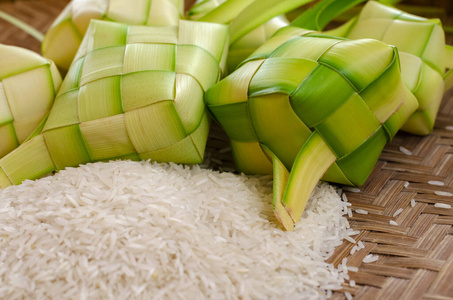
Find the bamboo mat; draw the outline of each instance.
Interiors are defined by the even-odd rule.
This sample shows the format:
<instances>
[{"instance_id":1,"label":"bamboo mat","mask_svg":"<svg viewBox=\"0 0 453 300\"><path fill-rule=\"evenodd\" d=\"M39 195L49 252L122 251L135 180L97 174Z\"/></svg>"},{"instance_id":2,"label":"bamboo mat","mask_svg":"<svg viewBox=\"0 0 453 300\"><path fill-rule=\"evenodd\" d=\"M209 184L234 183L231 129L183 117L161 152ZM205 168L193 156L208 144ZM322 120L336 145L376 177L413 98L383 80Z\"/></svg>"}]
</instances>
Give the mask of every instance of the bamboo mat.
<instances>
[{"instance_id":1,"label":"bamboo mat","mask_svg":"<svg viewBox=\"0 0 453 300\"><path fill-rule=\"evenodd\" d=\"M366 247L354 253L353 249L356 244L345 241L328 260L337 266L346 257L348 266L354 269L348 273L355 284L344 284L343 291L334 293L332 299L344 299L347 291L356 299L453 299L453 209L436 208L435 203L453 204L453 196L442 196L435 193L442 192L453 193L453 90L444 96L434 131L430 136L422 137L400 133L385 148L372 174L359 191L347 191L346 195L352 205L353 215L349 218L351 227L360 231L358 235L353 237L357 243L361 241ZM44 32L67 3L67 0L19 1L8 1L0 0L0 9L23 20L37 29ZM40 52L40 43L33 38L0 19L0 43L20 46ZM223 151L226 146L224 134L217 126L213 126L207 150L219 167L229 168L233 165L222 166L220 161L231 161L230 153ZM438 1L427 2L446 11L452 9L452 1ZM374 262L366 263L362 260L369 254L379 258ZM452 24L445 12L441 19ZM356 213L356 209L368 212L368 214ZM411 155L403 153L402 149L410 150ZM453 38L448 36L449 43L453 45ZM411 199L415 199L415 207L411 205ZM389 221L394 221L398 225L392 225ZM401 213L394 216L401 209Z\"/></svg>"}]
</instances>

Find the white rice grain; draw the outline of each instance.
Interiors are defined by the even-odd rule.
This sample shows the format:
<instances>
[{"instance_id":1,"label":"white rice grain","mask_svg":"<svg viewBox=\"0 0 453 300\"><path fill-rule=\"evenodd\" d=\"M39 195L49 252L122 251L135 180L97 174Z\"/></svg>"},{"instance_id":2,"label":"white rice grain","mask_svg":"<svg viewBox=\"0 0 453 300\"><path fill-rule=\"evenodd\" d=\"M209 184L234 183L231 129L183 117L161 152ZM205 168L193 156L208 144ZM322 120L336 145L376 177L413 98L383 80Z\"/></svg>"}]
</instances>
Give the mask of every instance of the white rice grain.
<instances>
[{"instance_id":1,"label":"white rice grain","mask_svg":"<svg viewBox=\"0 0 453 300\"><path fill-rule=\"evenodd\" d=\"M342 199L343 201L348 202L348 199L346 194L344 193L342 193Z\"/></svg>"},{"instance_id":2,"label":"white rice grain","mask_svg":"<svg viewBox=\"0 0 453 300\"><path fill-rule=\"evenodd\" d=\"M435 202L434 207L438 208L442 208L449 209L452 207L450 204L440 203L436 203Z\"/></svg>"},{"instance_id":3,"label":"white rice grain","mask_svg":"<svg viewBox=\"0 0 453 300\"><path fill-rule=\"evenodd\" d=\"M356 240L348 236L346 236L345 239L346 240L351 243L354 244L356 243Z\"/></svg>"},{"instance_id":4,"label":"white rice grain","mask_svg":"<svg viewBox=\"0 0 453 300\"><path fill-rule=\"evenodd\" d=\"M428 181L428 184L438 186L444 186L445 184L444 182L440 181Z\"/></svg>"},{"instance_id":5,"label":"white rice grain","mask_svg":"<svg viewBox=\"0 0 453 300\"><path fill-rule=\"evenodd\" d=\"M361 232L358 230L351 230L347 232L349 236L356 235L357 235Z\"/></svg>"},{"instance_id":6,"label":"white rice grain","mask_svg":"<svg viewBox=\"0 0 453 300\"><path fill-rule=\"evenodd\" d=\"M364 214L364 215L368 214L368 211L361 209L356 209L355 212L359 214Z\"/></svg>"},{"instance_id":7,"label":"white rice grain","mask_svg":"<svg viewBox=\"0 0 453 300\"><path fill-rule=\"evenodd\" d=\"M410 155L408 156L412 155L412 151L411 151L408 149L402 146L399 147L400 152L404 153L406 155Z\"/></svg>"},{"instance_id":8,"label":"white rice grain","mask_svg":"<svg viewBox=\"0 0 453 300\"><path fill-rule=\"evenodd\" d=\"M411 199L410 204L412 208L415 207L416 203L415 199Z\"/></svg>"},{"instance_id":9,"label":"white rice grain","mask_svg":"<svg viewBox=\"0 0 453 300\"><path fill-rule=\"evenodd\" d=\"M333 289L339 289L348 277L346 262L336 268L325 261L344 239L356 242L349 236L355 234L344 215L350 212L346 202L342 201L333 187L324 183L317 186L300 221L293 232L283 231L275 219L272 209L272 178L229 174L180 165L143 162L117 161L83 165L77 168L69 168L49 177L0 190L0 299L220 299L270 299L283 298L326 299Z\"/></svg>"},{"instance_id":10,"label":"white rice grain","mask_svg":"<svg viewBox=\"0 0 453 300\"><path fill-rule=\"evenodd\" d=\"M350 219L353 215L352 212L352 211L349 207L347 210L347 214Z\"/></svg>"},{"instance_id":11,"label":"white rice grain","mask_svg":"<svg viewBox=\"0 0 453 300\"><path fill-rule=\"evenodd\" d=\"M398 226L398 223L392 220L389 221L390 225Z\"/></svg>"},{"instance_id":12,"label":"white rice grain","mask_svg":"<svg viewBox=\"0 0 453 300\"><path fill-rule=\"evenodd\" d=\"M378 257L380 256L376 255L369 254L363 258L362 262L365 263L371 263L376 261L380 258Z\"/></svg>"},{"instance_id":13,"label":"white rice grain","mask_svg":"<svg viewBox=\"0 0 453 300\"><path fill-rule=\"evenodd\" d=\"M442 191L434 191L434 194L441 196L452 197L453 195L453 193Z\"/></svg>"},{"instance_id":14,"label":"white rice grain","mask_svg":"<svg viewBox=\"0 0 453 300\"><path fill-rule=\"evenodd\" d=\"M449 125L444 128L447 130L453 131L453 126Z\"/></svg>"},{"instance_id":15,"label":"white rice grain","mask_svg":"<svg viewBox=\"0 0 453 300\"><path fill-rule=\"evenodd\" d=\"M402 213L403 212L403 208L400 208L394 212L393 217L395 217Z\"/></svg>"},{"instance_id":16,"label":"white rice grain","mask_svg":"<svg viewBox=\"0 0 453 300\"><path fill-rule=\"evenodd\" d=\"M359 193L362 191L358 188L354 187L345 186L344 185L343 190L348 191L354 193Z\"/></svg>"},{"instance_id":17,"label":"white rice grain","mask_svg":"<svg viewBox=\"0 0 453 300\"><path fill-rule=\"evenodd\" d=\"M358 250L364 249L365 247L365 246L362 241L359 241L357 245L358 245Z\"/></svg>"}]
</instances>

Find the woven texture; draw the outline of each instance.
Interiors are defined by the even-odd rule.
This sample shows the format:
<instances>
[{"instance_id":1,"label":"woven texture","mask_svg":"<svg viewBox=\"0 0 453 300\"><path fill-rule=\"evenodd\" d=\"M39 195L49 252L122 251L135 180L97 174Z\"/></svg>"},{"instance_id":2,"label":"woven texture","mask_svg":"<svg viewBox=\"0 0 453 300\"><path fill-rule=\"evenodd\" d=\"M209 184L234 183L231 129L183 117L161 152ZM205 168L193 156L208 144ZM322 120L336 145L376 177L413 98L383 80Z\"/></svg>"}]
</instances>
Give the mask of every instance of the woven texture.
<instances>
[{"instance_id":1,"label":"woven texture","mask_svg":"<svg viewBox=\"0 0 453 300\"><path fill-rule=\"evenodd\" d=\"M403 80L405 84L418 100L419 106L417 110L401 129L410 133L424 135L429 134L432 130L444 90L443 76L445 68L444 53L445 35L440 23L435 23L434 18L430 20L405 13L399 10L389 8L376 2L368 2L361 12L358 20L346 37L351 39L370 38L379 40L397 47L399 53Z\"/></svg>"},{"instance_id":2,"label":"woven texture","mask_svg":"<svg viewBox=\"0 0 453 300\"><path fill-rule=\"evenodd\" d=\"M147 0L135 1L133 5L127 1L117 0L90 0L88 1L72 1L62 12L48 30L42 44L42 51L45 56L51 59L56 63L58 67L67 71L70 65L88 27L91 19L106 20L118 22L133 25L149 25L156 26L177 25L183 13L182 0Z\"/></svg>"},{"instance_id":3,"label":"woven texture","mask_svg":"<svg viewBox=\"0 0 453 300\"><path fill-rule=\"evenodd\" d=\"M328 146L337 160L327 172L329 179L340 183L361 184L372 169L385 143L393 137L399 127L393 125L388 119L398 108L404 99L405 89L399 76L399 65L395 49L374 40L347 41L320 35L307 33L303 30L294 29L290 37L296 36L276 48L264 46L228 77L208 90L206 97L209 109L231 139L232 146L240 171L248 173L272 173L264 168L272 164L260 150L261 145L265 145L280 159L287 169L291 169L296 156L313 133L319 134ZM385 98L376 91L385 82L386 88L392 91L392 97ZM360 159L363 152L372 157L366 160ZM341 53L353 53L353 60ZM369 67L363 72L366 63ZM389 82L388 78L396 78Z\"/></svg>"},{"instance_id":4,"label":"woven texture","mask_svg":"<svg viewBox=\"0 0 453 300\"><path fill-rule=\"evenodd\" d=\"M222 58L227 31L226 26L214 24L182 21L179 27L145 27L124 25L111 22L97 21L92 24L60 89L51 112L46 122L41 135L27 142L23 146L0 162L0 167L14 185L26 179L33 179L54 170L100 160L126 158L135 160L144 159L182 163L202 163L209 127L209 119L203 100L205 90L220 77L220 62ZM33 162L27 159L29 153L39 153L39 159ZM23 168L17 168L17 160L25 163ZM196 58L188 63L189 58Z\"/></svg>"},{"instance_id":5,"label":"woven texture","mask_svg":"<svg viewBox=\"0 0 453 300\"><path fill-rule=\"evenodd\" d=\"M43 58L35 52L19 47L0 45L0 63L2 67L0 71L0 141L0 158L10 152L17 147L31 134L49 112L53 104L56 93L60 86L61 82L61 77L54 63ZM20 64L10 63L18 61L22 62ZM27 86L26 90L23 86Z\"/></svg>"},{"instance_id":6,"label":"woven texture","mask_svg":"<svg viewBox=\"0 0 453 300\"><path fill-rule=\"evenodd\" d=\"M391 143L386 146L373 173L358 193L346 192L348 199L352 204L353 215L350 219L351 227L361 231L354 240L364 242L365 248L351 255L354 244L347 241L341 245L329 260L336 265L346 256L349 266L358 267L358 272L350 272L351 279L356 281L357 286L353 287L345 284L345 290L355 295L355 299L451 299L453 295L453 208L435 208L436 202L453 206L453 131L449 130L453 124L453 93L448 93L443 100L434 131L430 136L422 137L399 133ZM378 261L371 263L361 262L368 254L379 255ZM400 146L410 150L412 155L402 154ZM357 209L368 211L367 215L354 212ZM436 195L440 192L446 192L448 196ZM343 298L342 293L333 298L339 299ZM404 210L395 217L394 215L400 209ZM415 207L411 205L411 199L415 200ZM393 226L390 221L396 222Z\"/></svg>"},{"instance_id":7,"label":"woven texture","mask_svg":"<svg viewBox=\"0 0 453 300\"><path fill-rule=\"evenodd\" d=\"M344 291L349 291L355 299L453 299L453 209L435 208L433 203L443 203L453 205L453 197L435 195L435 191L453 192L453 131L449 130L453 124L453 92L449 92L443 98L433 133L425 137L421 137L400 132L396 136L385 148L371 175L361 188L359 193L345 192L354 209L368 210L369 215L354 213L350 221L351 226L360 231L354 240L364 242L365 248L350 255L354 244L345 241L330 258L330 262L337 264L346 256L349 266L358 267L358 272L350 272L351 279L356 281L355 288L345 284ZM44 32L68 1L45 0L43 1L21 1L0 3L0 9L19 17ZM229 146L226 136L220 128L214 124L211 129L206 152L211 164L220 169L229 170L233 168L231 153L227 152ZM39 52L39 42L0 19L0 39L2 43L19 45ZM379 255L378 261L371 263L362 263L363 258L368 254ZM450 1L418 1L418 3L451 5ZM344 293L336 292L332 299L345 299ZM442 181L444 186L430 185L429 181ZM410 150L412 155L401 153L400 146ZM399 208L403 208L403 212L394 218L393 215ZM410 207L411 198L416 201L415 207ZM399 225L389 225L390 220L394 220ZM453 42L450 36L449 45Z\"/></svg>"},{"instance_id":8,"label":"woven texture","mask_svg":"<svg viewBox=\"0 0 453 300\"><path fill-rule=\"evenodd\" d=\"M203 160L203 139L206 140L208 127L203 101L203 89L214 83L219 76L219 62L221 53L211 54L205 49L196 45L194 40L185 42L185 36L179 35L176 26L147 31L140 27L98 22L92 32L93 43L87 42L88 47L79 53L59 92L55 105L43 131L45 139L52 130L60 131L62 127L75 125L79 126L84 140L92 158L99 159L95 152L102 148L111 148L112 154L107 156L118 157L135 153L152 158L151 152L165 148L170 151L169 147L177 147L179 142L199 149L198 161ZM124 135L118 135L118 141L107 140L104 145L97 136L95 141L90 138L90 133L104 124L104 118L110 118L111 128L104 128L107 137L111 138L116 132L121 131ZM185 65L186 60L189 55L197 56L211 66L209 77L203 74L204 65L197 63ZM107 45L100 43L96 35L101 35L111 32L118 35L115 42L109 41ZM113 94L104 99L98 88L105 85L116 89ZM66 111L68 107L75 108L73 118L60 119L60 110ZM187 121L178 112L186 104L193 110L186 113L192 117ZM199 97L185 98L185 94L190 91ZM198 140L197 135L201 135L201 142L194 146L193 140ZM55 133L56 144L62 137ZM136 63L137 59L146 58L150 59ZM121 145L122 149L115 149L113 145ZM177 133L172 133L173 128L177 128ZM180 31L186 23L182 21ZM156 121L142 122L140 119ZM192 101L192 103L180 103L184 101ZM210 33L201 31L201 35ZM99 110L99 106L105 109Z\"/></svg>"},{"instance_id":9,"label":"woven texture","mask_svg":"<svg viewBox=\"0 0 453 300\"><path fill-rule=\"evenodd\" d=\"M396 133L415 109L416 100L404 86L400 74L399 61L396 48L373 39L349 40L336 38L293 27L285 27L259 48L232 73L208 90L205 98L211 113L230 138L234 158L239 171L249 174L274 174L274 189L273 206L276 217L287 230L291 230L300 219L311 192L320 178L332 182L351 185L361 185L371 172L384 146ZM384 87L388 93L381 92ZM409 108L402 110L403 105Z\"/></svg>"}]
</instances>

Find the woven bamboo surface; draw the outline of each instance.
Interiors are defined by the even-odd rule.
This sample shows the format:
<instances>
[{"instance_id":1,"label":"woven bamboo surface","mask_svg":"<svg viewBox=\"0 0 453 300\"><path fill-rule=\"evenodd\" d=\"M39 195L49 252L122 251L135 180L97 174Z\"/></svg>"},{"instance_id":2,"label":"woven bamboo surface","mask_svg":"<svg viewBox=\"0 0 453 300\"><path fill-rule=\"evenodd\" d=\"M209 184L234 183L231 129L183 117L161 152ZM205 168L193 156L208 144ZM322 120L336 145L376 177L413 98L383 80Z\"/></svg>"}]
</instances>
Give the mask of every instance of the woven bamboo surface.
<instances>
[{"instance_id":1,"label":"woven bamboo surface","mask_svg":"<svg viewBox=\"0 0 453 300\"><path fill-rule=\"evenodd\" d=\"M360 231L358 235L353 237L357 242L363 241L365 248L350 254L355 244L345 241L328 260L337 266L346 257L348 266L357 268L357 271L349 271L350 279L355 281L355 287L345 283L342 292L335 292L332 299L345 299L344 292L349 292L356 299L453 299L453 208L436 208L435 203L453 204L453 196L439 196L436 192L453 193L453 90L444 96L434 132L428 136L420 137L399 132L392 142L386 146L373 172L365 184L360 188L360 192L345 192L352 206L353 214L350 220L351 227ZM44 32L68 2L67 0L19 1L8 1L0 0L0 9L23 20L37 29ZM21 46L39 52L41 43L4 21L0 19L0 43ZM230 153L223 151L227 145L224 134L217 126L213 126L208 145L208 151L215 161L227 161L227 168L232 168ZM449 14L453 1L429 1L428 3L445 11L440 17L450 25ZM369 254L379 257L377 261L368 264L361 261ZM401 151L401 147L411 151L411 155L405 154ZM355 213L357 209L367 211L368 214ZM448 36L449 43L453 45L453 38ZM411 199L415 199L415 207L411 205ZM394 215L400 209L404 210L395 217ZM444 185L434 185L429 182L440 183ZM398 225L392 225L389 221L394 221ZM419 0L413 3L427 2Z\"/></svg>"}]
</instances>

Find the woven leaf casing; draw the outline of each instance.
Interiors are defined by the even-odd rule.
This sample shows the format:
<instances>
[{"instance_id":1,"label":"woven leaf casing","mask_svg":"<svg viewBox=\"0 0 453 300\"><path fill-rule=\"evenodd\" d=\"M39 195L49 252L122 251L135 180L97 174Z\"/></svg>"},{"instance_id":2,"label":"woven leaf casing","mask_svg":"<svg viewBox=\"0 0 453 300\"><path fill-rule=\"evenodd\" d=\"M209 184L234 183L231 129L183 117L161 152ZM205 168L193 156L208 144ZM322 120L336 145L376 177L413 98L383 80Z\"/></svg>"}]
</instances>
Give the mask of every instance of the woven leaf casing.
<instances>
[{"instance_id":1,"label":"woven leaf casing","mask_svg":"<svg viewBox=\"0 0 453 300\"><path fill-rule=\"evenodd\" d=\"M203 100L205 91L221 77L227 40L227 27L223 25L181 20L179 26L155 27L127 25L103 21L92 21L88 32L60 89L50 114L40 134L23 145L6 159L0 161L0 166L5 177L13 184L18 184L25 179L34 179L53 171L95 161L117 159L150 159L158 161L195 164L203 161L210 120ZM21 162L28 163L27 172L15 172L22 167ZM188 54L199 59L188 64L186 58ZM36 152L40 153L40 161L35 161L31 156Z\"/></svg>"}]
</instances>

